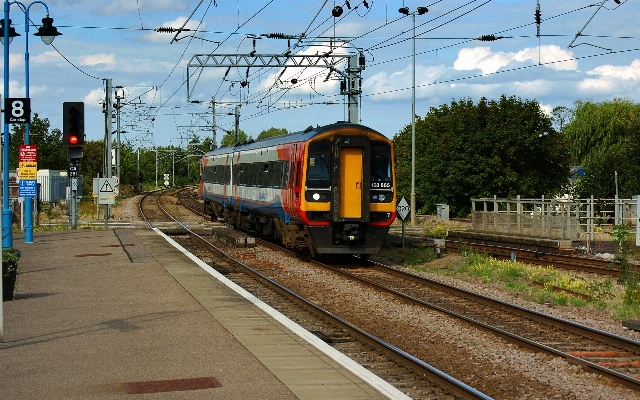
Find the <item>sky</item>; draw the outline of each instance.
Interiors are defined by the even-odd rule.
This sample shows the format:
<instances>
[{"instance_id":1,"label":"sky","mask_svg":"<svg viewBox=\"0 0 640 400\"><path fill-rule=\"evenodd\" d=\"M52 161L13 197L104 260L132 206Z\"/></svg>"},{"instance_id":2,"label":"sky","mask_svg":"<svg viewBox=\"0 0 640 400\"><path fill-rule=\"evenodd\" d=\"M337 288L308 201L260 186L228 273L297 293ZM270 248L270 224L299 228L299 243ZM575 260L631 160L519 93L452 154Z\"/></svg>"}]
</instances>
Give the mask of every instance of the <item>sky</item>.
<instances>
[{"instance_id":1,"label":"sky","mask_svg":"<svg viewBox=\"0 0 640 400\"><path fill-rule=\"evenodd\" d=\"M293 132L348 119L346 96L340 94L340 82L346 71L346 63L338 64L333 72L327 68L306 68L215 67L211 61L206 68L187 67L199 55L248 54L255 49L256 54L322 55L330 51L343 61L350 54L364 54L359 109L360 122L392 138L411 123L414 63L415 59L415 114L423 118L431 108L463 99L498 99L502 95L537 101L548 114L557 106L573 107L575 101L611 101L618 97L640 102L640 2L625 0L476 0L417 1L385 0L111 0L107 2L72 0L45 0L54 25L61 33L49 47L33 36L47 12L44 4L33 2L29 8L29 90L32 112L50 120L51 128L62 128L62 102L84 101L86 140L103 140L105 133L106 82L109 78L114 89L109 100L116 105L116 90L120 98L121 141L128 141L135 147L173 146L185 148L192 137L211 137L215 110L218 145L224 133L235 130L234 110L239 107L239 128L255 139L261 131L275 126ZM9 6L12 25L20 35L10 44L9 97L25 97L25 14L17 4ZM405 6L415 15L415 42L412 35L414 15L405 16L397 11ZM537 26L534 15L539 3L542 22ZM332 11L340 5L343 14L334 18ZM417 15L417 7L428 7L427 14ZM478 40L491 34L496 40Z\"/></svg>"}]
</instances>

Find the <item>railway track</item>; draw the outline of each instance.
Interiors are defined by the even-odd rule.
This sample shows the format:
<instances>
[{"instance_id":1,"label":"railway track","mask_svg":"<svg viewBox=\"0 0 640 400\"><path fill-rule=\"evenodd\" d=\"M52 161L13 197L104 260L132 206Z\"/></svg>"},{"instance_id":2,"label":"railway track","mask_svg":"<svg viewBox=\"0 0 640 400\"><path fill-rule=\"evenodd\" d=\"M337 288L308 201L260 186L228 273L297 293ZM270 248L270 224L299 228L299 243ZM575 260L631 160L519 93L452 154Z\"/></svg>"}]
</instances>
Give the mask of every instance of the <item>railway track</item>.
<instances>
[{"instance_id":1,"label":"railway track","mask_svg":"<svg viewBox=\"0 0 640 400\"><path fill-rule=\"evenodd\" d=\"M582 325L477 294L411 273L377 263L372 263L372 268L356 268L352 265L323 265L325 267L363 283L398 296L407 302L436 310L465 321L499 336L518 345L559 356L590 371L609 377L635 390L640 390L640 342L635 341Z\"/></svg>"},{"instance_id":2,"label":"railway track","mask_svg":"<svg viewBox=\"0 0 640 400\"><path fill-rule=\"evenodd\" d=\"M196 186L185 186L177 190L176 195L178 202L193 213L201 216L207 218L210 216L203 213L203 206L199 199Z\"/></svg>"},{"instance_id":3,"label":"railway track","mask_svg":"<svg viewBox=\"0 0 640 400\"><path fill-rule=\"evenodd\" d=\"M448 240L445 241L446 250L458 252L471 250L488 254L499 259L509 259L531 264L545 266L552 266L566 269L598 274L602 275L619 276L620 272L619 268L613 266L611 261L590 257L580 256L573 254L555 254L542 250L525 249L504 245L487 244L461 240Z\"/></svg>"},{"instance_id":4,"label":"railway track","mask_svg":"<svg viewBox=\"0 0 640 400\"><path fill-rule=\"evenodd\" d=\"M327 343L391 384L412 398L465 399L489 399L489 397L383 340L353 325L292 291L227 253L203 236L197 234L184 225L180 224L182 228L180 233L172 237L200 258L208 257L216 260L213 267L230 279L270 305ZM151 227L171 221L177 222L161 204L164 191L155 193L145 197L140 203L141 214Z\"/></svg>"},{"instance_id":5,"label":"railway track","mask_svg":"<svg viewBox=\"0 0 640 400\"><path fill-rule=\"evenodd\" d=\"M368 285L380 287L396 296L401 296L408 302L443 312L465 321L520 345L562 357L591 371L612 378L637 391L640 374L639 353L640 343L539 313L449 287L437 289L430 288L425 289L424 279L420 277L380 265L370 268L363 268L358 261L355 267L346 265L334 266L334 270L349 274L351 279L360 279ZM343 341L335 332L343 332L344 327L333 331L317 323L302 325L307 329L336 346ZM353 359L365 359L371 365L371 346L368 353L362 356L355 355ZM294 320L307 321L308 310L303 312L302 317L290 316ZM231 275L228 265L220 270ZM193 246L195 252L204 245ZM415 367L404 367L413 372ZM355 333L348 336L356 337ZM195 239L188 238L187 242ZM407 384L403 380L401 385Z\"/></svg>"}]
</instances>

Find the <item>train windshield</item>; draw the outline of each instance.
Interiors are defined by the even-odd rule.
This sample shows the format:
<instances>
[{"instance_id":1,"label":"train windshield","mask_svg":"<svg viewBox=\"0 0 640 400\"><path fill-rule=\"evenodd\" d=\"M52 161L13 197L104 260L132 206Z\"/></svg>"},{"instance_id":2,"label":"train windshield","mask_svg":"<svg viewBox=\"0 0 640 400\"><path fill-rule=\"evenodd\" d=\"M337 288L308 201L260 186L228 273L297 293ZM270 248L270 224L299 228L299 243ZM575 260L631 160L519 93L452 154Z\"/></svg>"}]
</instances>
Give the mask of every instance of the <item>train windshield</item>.
<instances>
[{"instance_id":1,"label":"train windshield","mask_svg":"<svg viewBox=\"0 0 640 400\"><path fill-rule=\"evenodd\" d=\"M311 142L308 148L309 150L307 174L307 188L330 188L330 171L331 143L327 140Z\"/></svg>"},{"instance_id":2,"label":"train windshield","mask_svg":"<svg viewBox=\"0 0 640 400\"><path fill-rule=\"evenodd\" d=\"M371 189L384 188L392 188L391 149L387 143L381 142L371 142L371 160L370 164L371 168L370 180L371 180Z\"/></svg>"}]
</instances>

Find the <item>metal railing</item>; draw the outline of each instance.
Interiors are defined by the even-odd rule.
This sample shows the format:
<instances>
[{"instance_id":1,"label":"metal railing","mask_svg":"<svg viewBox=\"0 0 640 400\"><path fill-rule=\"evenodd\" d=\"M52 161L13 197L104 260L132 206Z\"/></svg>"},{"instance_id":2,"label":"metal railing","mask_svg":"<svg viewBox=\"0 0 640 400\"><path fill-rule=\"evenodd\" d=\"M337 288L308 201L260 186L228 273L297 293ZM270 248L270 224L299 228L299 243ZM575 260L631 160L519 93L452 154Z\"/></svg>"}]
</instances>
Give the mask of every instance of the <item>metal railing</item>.
<instances>
[{"instance_id":1,"label":"metal railing","mask_svg":"<svg viewBox=\"0 0 640 400\"><path fill-rule=\"evenodd\" d=\"M560 198L552 198L526 199L518 196L514 199L500 199L495 196L491 198L480 198L472 199L472 225L473 229L493 232L519 234L530 236L568 240L587 241L587 252L591 243L602 227L623 224L635 226L637 219L637 199L597 199L593 197L586 199Z\"/></svg>"}]
</instances>

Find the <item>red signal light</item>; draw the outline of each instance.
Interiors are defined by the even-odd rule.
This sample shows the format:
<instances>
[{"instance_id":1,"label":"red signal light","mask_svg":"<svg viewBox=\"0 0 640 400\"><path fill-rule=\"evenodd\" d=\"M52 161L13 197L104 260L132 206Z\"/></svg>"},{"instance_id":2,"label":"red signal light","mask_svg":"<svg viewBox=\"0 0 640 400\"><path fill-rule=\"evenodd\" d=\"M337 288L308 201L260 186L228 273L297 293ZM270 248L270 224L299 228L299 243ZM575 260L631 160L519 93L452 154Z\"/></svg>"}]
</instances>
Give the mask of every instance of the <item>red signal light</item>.
<instances>
[{"instance_id":1,"label":"red signal light","mask_svg":"<svg viewBox=\"0 0 640 400\"><path fill-rule=\"evenodd\" d=\"M85 139L84 122L84 102L63 102L63 141L66 146L77 147L83 147Z\"/></svg>"}]
</instances>

